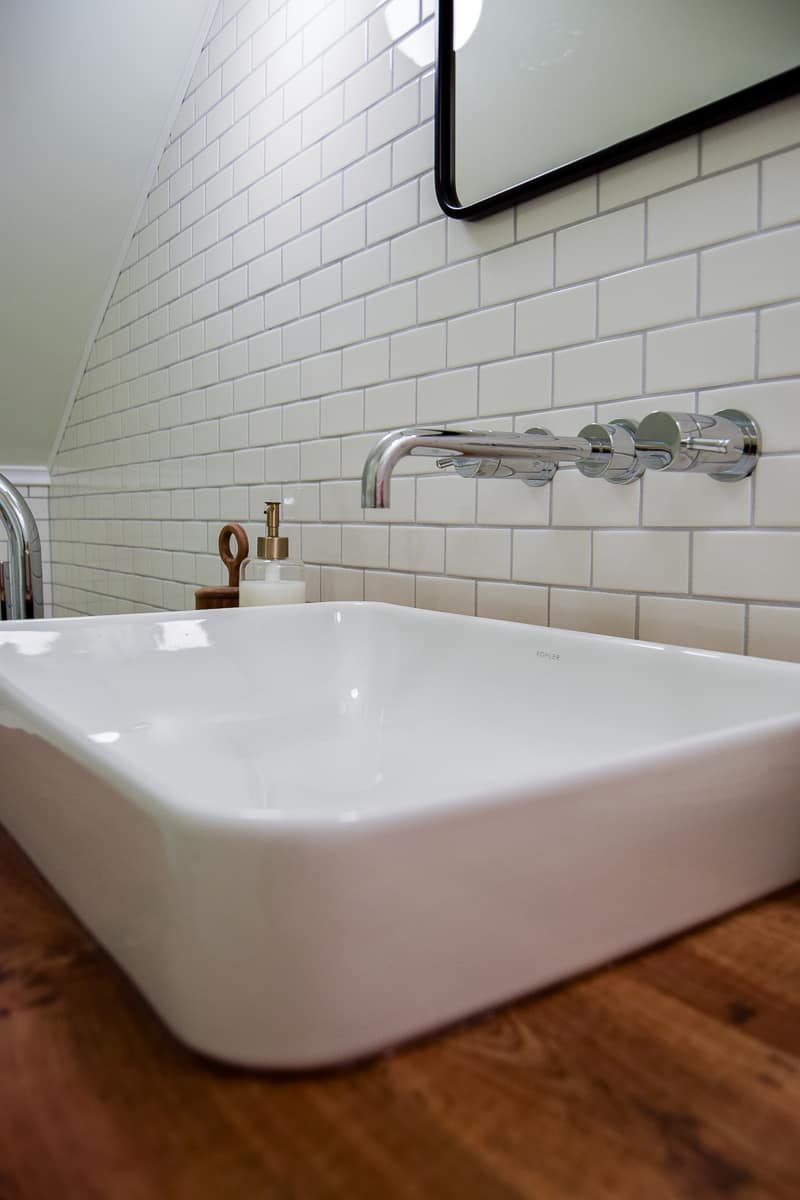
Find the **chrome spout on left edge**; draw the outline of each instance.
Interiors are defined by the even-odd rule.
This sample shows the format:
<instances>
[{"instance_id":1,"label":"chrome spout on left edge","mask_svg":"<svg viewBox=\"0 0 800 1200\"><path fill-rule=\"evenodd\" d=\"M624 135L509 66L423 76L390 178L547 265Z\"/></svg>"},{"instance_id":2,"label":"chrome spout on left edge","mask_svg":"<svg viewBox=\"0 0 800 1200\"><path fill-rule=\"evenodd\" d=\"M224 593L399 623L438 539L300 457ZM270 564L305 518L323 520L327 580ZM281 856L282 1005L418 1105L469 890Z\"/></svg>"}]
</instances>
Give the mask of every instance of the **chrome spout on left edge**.
<instances>
[{"instance_id":1,"label":"chrome spout on left edge","mask_svg":"<svg viewBox=\"0 0 800 1200\"><path fill-rule=\"evenodd\" d=\"M43 600L41 545L36 521L25 499L14 485L0 473L0 521L5 527L8 535L9 559L6 580L6 607L8 620L23 619L27 616L40 618L44 616ZM31 604L27 612L26 594L30 588Z\"/></svg>"}]
</instances>

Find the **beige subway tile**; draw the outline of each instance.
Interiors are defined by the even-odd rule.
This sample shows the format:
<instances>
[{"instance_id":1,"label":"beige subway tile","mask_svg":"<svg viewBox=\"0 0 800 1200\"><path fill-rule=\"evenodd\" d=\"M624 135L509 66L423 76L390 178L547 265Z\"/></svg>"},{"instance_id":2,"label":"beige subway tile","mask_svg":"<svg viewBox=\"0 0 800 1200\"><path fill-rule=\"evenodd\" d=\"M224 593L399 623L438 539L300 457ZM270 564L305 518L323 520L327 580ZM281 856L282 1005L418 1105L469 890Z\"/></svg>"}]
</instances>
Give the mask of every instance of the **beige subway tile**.
<instances>
[{"instance_id":1,"label":"beige subway tile","mask_svg":"<svg viewBox=\"0 0 800 1200\"><path fill-rule=\"evenodd\" d=\"M705 251L700 255L701 313L708 314L753 307L791 299L797 294L800 271L800 227L774 231Z\"/></svg>"},{"instance_id":2,"label":"beige subway tile","mask_svg":"<svg viewBox=\"0 0 800 1200\"><path fill-rule=\"evenodd\" d=\"M698 138L695 136L667 145L601 172L599 178L599 197L601 210L618 206L656 193L688 181L698 175Z\"/></svg>"},{"instance_id":3,"label":"beige subway tile","mask_svg":"<svg viewBox=\"0 0 800 1200\"><path fill-rule=\"evenodd\" d=\"M640 485L636 482L626 485L613 485L603 480L587 478L575 468L562 468L557 473L552 485L552 521L554 526L633 526L639 524L640 496Z\"/></svg>"},{"instance_id":4,"label":"beige subway tile","mask_svg":"<svg viewBox=\"0 0 800 1200\"><path fill-rule=\"evenodd\" d=\"M513 567L512 572L514 580L544 584L588 585L590 576L591 548L591 534L585 531L545 530L514 530L513 535Z\"/></svg>"},{"instance_id":5,"label":"beige subway tile","mask_svg":"<svg viewBox=\"0 0 800 1200\"><path fill-rule=\"evenodd\" d=\"M800 451L800 379L752 383L730 388L715 389L699 393L698 412L713 413L731 407L745 412L755 420L759 428L762 441L762 452ZM665 407L680 409L684 406L670 405Z\"/></svg>"},{"instance_id":6,"label":"beige subway tile","mask_svg":"<svg viewBox=\"0 0 800 1200\"><path fill-rule=\"evenodd\" d=\"M472 580L418 576L416 583L416 604L417 608L468 615L475 615L475 584Z\"/></svg>"},{"instance_id":7,"label":"beige subway tile","mask_svg":"<svg viewBox=\"0 0 800 1200\"><path fill-rule=\"evenodd\" d=\"M550 604L550 624L554 627L598 634L632 638L635 634L636 598L632 595L609 593L593 590L564 589L552 588Z\"/></svg>"},{"instance_id":8,"label":"beige subway tile","mask_svg":"<svg viewBox=\"0 0 800 1200\"><path fill-rule=\"evenodd\" d=\"M539 625L547 625L548 603L548 589L529 585L479 581L477 585L477 615L488 618L508 620Z\"/></svg>"},{"instance_id":9,"label":"beige subway tile","mask_svg":"<svg viewBox=\"0 0 800 1200\"><path fill-rule=\"evenodd\" d=\"M370 570L365 573L364 582L364 596L366 600L376 602L408 606L414 607L415 601L415 579L414 575L395 572L385 572Z\"/></svg>"},{"instance_id":10,"label":"beige subway tile","mask_svg":"<svg viewBox=\"0 0 800 1200\"><path fill-rule=\"evenodd\" d=\"M702 595L783 602L800 602L800 532L730 531L707 530L694 533L693 574L693 592Z\"/></svg>"},{"instance_id":11,"label":"beige subway tile","mask_svg":"<svg viewBox=\"0 0 800 1200\"><path fill-rule=\"evenodd\" d=\"M701 167L704 174L724 170L739 163L754 159L797 143L800 124L800 97L793 96L705 130L701 136Z\"/></svg>"},{"instance_id":12,"label":"beige subway tile","mask_svg":"<svg viewBox=\"0 0 800 1200\"><path fill-rule=\"evenodd\" d=\"M751 166L719 176L691 183L648 200L647 258L659 258L743 235L756 230L758 217L757 210L758 177L756 166Z\"/></svg>"},{"instance_id":13,"label":"beige subway tile","mask_svg":"<svg viewBox=\"0 0 800 1200\"><path fill-rule=\"evenodd\" d=\"M682 598L643 596L640 601L639 626L639 637L644 640L732 653L742 653L744 649L745 605Z\"/></svg>"},{"instance_id":14,"label":"beige subway tile","mask_svg":"<svg viewBox=\"0 0 800 1200\"><path fill-rule=\"evenodd\" d=\"M800 662L800 608L752 604L749 608L748 643L748 654L754 656L796 662Z\"/></svg>"},{"instance_id":15,"label":"beige subway tile","mask_svg":"<svg viewBox=\"0 0 800 1200\"><path fill-rule=\"evenodd\" d=\"M687 592L689 585L689 534L684 532L640 530L598 530L594 534L593 586L605 589L674 593Z\"/></svg>"},{"instance_id":16,"label":"beige subway tile","mask_svg":"<svg viewBox=\"0 0 800 1200\"><path fill-rule=\"evenodd\" d=\"M794 221L800 220L800 148L766 159L762 165L762 222L765 227L779 225Z\"/></svg>"},{"instance_id":17,"label":"beige subway tile","mask_svg":"<svg viewBox=\"0 0 800 1200\"><path fill-rule=\"evenodd\" d=\"M752 483L750 479L721 483L704 474L650 470L645 472L642 483L643 493L642 521L644 525L652 526L691 527L746 526L750 524L752 496Z\"/></svg>"},{"instance_id":18,"label":"beige subway tile","mask_svg":"<svg viewBox=\"0 0 800 1200\"><path fill-rule=\"evenodd\" d=\"M641 393L643 349L642 338L636 336L593 343L583 346L557 351L554 357L554 406L562 406L634 396Z\"/></svg>"},{"instance_id":19,"label":"beige subway tile","mask_svg":"<svg viewBox=\"0 0 800 1200\"><path fill-rule=\"evenodd\" d=\"M364 592L364 571L346 568L326 566L322 566L320 576L320 597L322 601L340 601L363 600Z\"/></svg>"},{"instance_id":20,"label":"beige subway tile","mask_svg":"<svg viewBox=\"0 0 800 1200\"><path fill-rule=\"evenodd\" d=\"M594 218L561 230L556 235L556 284L560 286L622 270L642 262L644 257L644 205L636 205Z\"/></svg>"},{"instance_id":21,"label":"beige subway tile","mask_svg":"<svg viewBox=\"0 0 800 1200\"><path fill-rule=\"evenodd\" d=\"M755 367L755 318L752 313L730 316L681 325L648 333L646 337L646 390L650 393L746 381L753 378Z\"/></svg>"},{"instance_id":22,"label":"beige subway tile","mask_svg":"<svg viewBox=\"0 0 800 1200\"><path fill-rule=\"evenodd\" d=\"M755 492L755 525L760 526L780 526L797 527L800 522L800 455L762 458L757 466L754 478Z\"/></svg>"},{"instance_id":23,"label":"beige subway tile","mask_svg":"<svg viewBox=\"0 0 800 1200\"><path fill-rule=\"evenodd\" d=\"M416 526L411 527L393 526L390 535L390 565L393 570L417 572L440 572L444 570L444 529Z\"/></svg>"},{"instance_id":24,"label":"beige subway tile","mask_svg":"<svg viewBox=\"0 0 800 1200\"><path fill-rule=\"evenodd\" d=\"M508 579L510 572L511 530L472 527L466 528L449 528L446 533L446 569L448 574L488 579Z\"/></svg>"},{"instance_id":25,"label":"beige subway tile","mask_svg":"<svg viewBox=\"0 0 800 1200\"><path fill-rule=\"evenodd\" d=\"M759 377L765 377L795 374L800 372L800 303L793 303L763 312L761 318L761 333L759 355Z\"/></svg>"},{"instance_id":26,"label":"beige subway tile","mask_svg":"<svg viewBox=\"0 0 800 1200\"><path fill-rule=\"evenodd\" d=\"M697 275L697 263L695 255L647 265L600 280L599 289L599 320L598 331L601 336L683 321L696 315Z\"/></svg>"}]
</instances>

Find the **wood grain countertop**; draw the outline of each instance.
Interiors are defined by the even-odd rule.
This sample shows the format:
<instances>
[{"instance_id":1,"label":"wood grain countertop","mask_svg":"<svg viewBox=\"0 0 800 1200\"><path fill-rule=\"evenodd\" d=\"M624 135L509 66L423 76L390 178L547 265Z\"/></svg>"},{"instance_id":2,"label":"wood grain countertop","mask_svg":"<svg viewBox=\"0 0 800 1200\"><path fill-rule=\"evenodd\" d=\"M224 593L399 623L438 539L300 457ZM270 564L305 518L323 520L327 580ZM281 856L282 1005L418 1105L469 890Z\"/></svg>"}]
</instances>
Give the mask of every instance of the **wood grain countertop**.
<instances>
[{"instance_id":1,"label":"wood grain countertop","mask_svg":"<svg viewBox=\"0 0 800 1200\"><path fill-rule=\"evenodd\" d=\"M800 1198L800 888L795 888L661 946L473 1022L346 1071L300 1076L273 1076L233 1071L198 1058L178 1044L6 836L0 832L0 1200L329 1200L417 1200L674 1200Z\"/></svg>"}]
</instances>

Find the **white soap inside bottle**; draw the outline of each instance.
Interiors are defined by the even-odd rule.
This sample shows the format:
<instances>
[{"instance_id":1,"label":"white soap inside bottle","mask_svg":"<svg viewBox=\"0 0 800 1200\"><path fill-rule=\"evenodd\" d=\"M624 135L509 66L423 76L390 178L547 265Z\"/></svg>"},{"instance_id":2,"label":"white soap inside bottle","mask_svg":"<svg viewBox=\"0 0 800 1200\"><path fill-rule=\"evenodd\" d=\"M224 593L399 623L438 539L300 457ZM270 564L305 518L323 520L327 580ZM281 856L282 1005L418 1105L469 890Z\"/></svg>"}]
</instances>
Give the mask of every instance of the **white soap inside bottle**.
<instances>
[{"instance_id":1,"label":"white soap inside bottle","mask_svg":"<svg viewBox=\"0 0 800 1200\"><path fill-rule=\"evenodd\" d=\"M305 568L302 562L288 558L288 538L279 536L280 502L269 502L265 505L266 521L266 536L257 538L257 557L247 559L242 563L239 585L239 607L302 603L306 600Z\"/></svg>"}]
</instances>

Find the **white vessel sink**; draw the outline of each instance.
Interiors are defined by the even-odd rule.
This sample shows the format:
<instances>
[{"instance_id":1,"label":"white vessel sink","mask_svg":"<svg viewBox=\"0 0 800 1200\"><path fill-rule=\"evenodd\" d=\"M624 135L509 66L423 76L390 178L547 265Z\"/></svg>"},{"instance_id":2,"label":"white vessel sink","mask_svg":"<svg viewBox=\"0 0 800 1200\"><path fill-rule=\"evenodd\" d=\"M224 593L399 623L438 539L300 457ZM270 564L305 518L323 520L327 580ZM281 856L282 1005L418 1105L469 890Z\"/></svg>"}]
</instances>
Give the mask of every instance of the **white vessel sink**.
<instances>
[{"instance_id":1,"label":"white vessel sink","mask_svg":"<svg viewBox=\"0 0 800 1200\"><path fill-rule=\"evenodd\" d=\"M0 820L179 1037L197 1050L232 1063L274 1068L306 1068L349 1061L569 976L800 878L800 666L373 604L337 603L267 609L7 623L0 630Z\"/></svg>"}]
</instances>

